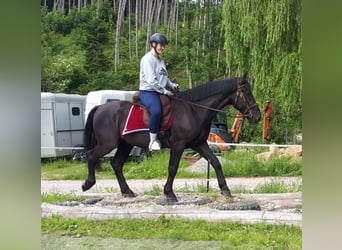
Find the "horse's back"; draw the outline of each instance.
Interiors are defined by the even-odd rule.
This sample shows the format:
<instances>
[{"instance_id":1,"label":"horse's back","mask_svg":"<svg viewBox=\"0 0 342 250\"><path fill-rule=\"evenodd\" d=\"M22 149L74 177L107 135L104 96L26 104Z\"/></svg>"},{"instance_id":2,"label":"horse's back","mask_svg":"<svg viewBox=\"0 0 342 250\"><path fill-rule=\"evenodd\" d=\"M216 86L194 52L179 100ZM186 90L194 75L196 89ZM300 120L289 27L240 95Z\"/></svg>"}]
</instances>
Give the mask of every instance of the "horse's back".
<instances>
[{"instance_id":1,"label":"horse's back","mask_svg":"<svg viewBox=\"0 0 342 250\"><path fill-rule=\"evenodd\" d=\"M132 105L129 101L112 101L107 103L106 103L99 106L95 114L94 115L94 128L102 129L106 128L114 131L117 133L122 133L124 125L128 115L129 111L129 110Z\"/></svg>"}]
</instances>

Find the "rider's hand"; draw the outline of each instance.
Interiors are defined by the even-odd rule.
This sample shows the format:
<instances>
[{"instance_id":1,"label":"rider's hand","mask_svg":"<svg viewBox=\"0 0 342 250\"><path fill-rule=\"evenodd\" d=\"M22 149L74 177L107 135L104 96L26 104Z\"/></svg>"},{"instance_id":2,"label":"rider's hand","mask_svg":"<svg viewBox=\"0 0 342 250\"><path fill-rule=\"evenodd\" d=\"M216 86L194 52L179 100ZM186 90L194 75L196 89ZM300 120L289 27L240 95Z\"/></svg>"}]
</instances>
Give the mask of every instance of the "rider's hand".
<instances>
[{"instance_id":1,"label":"rider's hand","mask_svg":"<svg viewBox=\"0 0 342 250\"><path fill-rule=\"evenodd\" d=\"M166 89L164 89L163 94L169 96L169 97L173 96L173 93L170 91Z\"/></svg>"},{"instance_id":2,"label":"rider's hand","mask_svg":"<svg viewBox=\"0 0 342 250\"><path fill-rule=\"evenodd\" d=\"M175 92L179 92L180 90L179 84L172 83L172 88Z\"/></svg>"}]
</instances>

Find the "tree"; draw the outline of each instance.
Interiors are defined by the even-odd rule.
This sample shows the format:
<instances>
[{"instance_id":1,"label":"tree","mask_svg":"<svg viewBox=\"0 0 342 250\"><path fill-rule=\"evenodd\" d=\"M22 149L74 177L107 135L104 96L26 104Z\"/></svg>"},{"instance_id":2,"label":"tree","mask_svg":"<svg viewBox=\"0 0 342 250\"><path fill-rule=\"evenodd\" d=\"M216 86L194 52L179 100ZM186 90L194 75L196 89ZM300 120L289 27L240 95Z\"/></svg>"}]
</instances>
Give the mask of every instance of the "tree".
<instances>
[{"instance_id":1,"label":"tree","mask_svg":"<svg viewBox=\"0 0 342 250\"><path fill-rule=\"evenodd\" d=\"M249 76L254 86L254 92L263 105L268 100L272 100L274 108L279 116L274 116L273 121L273 127L282 126L292 123L294 127L301 128L302 98L302 59L301 16L301 0L273 0L267 1L247 0L245 1L225 1L224 8L224 16L223 21L225 25L226 33L225 44L227 69L230 76L241 75L245 72L249 72ZM283 138L279 137L277 138L279 141ZM291 121L296 121L294 125Z\"/></svg>"},{"instance_id":2,"label":"tree","mask_svg":"<svg viewBox=\"0 0 342 250\"><path fill-rule=\"evenodd\" d=\"M151 32L152 27L153 15L156 4L156 0L151 0L153 1L147 1L148 4L146 10L147 24L147 28L146 41L145 54L149 49L149 38L152 34L152 30Z\"/></svg>"},{"instance_id":3,"label":"tree","mask_svg":"<svg viewBox=\"0 0 342 250\"><path fill-rule=\"evenodd\" d=\"M119 64L120 52L120 36L122 24L123 23L124 11L126 4L126 0L120 0L119 2L119 6L117 19L116 28L116 37L115 42L116 40L115 47L115 63L114 61L115 68L115 72L117 72L117 65Z\"/></svg>"},{"instance_id":4,"label":"tree","mask_svg":"<svg viewBox=\"0 0 342 250\"><path fill-rule=\"evenodd\" d=\"M108 42L108 27L106 23L102 20L97 18L93 18L86 26L86 42L85 46L86 50L86 61L85 68L89 74L95 74L99 72L104 72L110 69L110 61L108 57L104 53L106 45Z\"/></svg>"}]
</instances>

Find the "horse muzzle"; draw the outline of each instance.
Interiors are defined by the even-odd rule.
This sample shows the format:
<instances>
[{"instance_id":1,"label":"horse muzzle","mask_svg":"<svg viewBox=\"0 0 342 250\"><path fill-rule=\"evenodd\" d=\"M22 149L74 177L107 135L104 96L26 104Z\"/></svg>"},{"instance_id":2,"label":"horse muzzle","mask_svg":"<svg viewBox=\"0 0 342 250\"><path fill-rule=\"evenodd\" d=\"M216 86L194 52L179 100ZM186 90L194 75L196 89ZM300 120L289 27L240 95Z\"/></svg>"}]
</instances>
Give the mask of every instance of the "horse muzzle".
<instances>
[{"instance_id":1,"label":"horse muzzle","mask_svg":"<svg viewBox=\"0 0 342 250\"><path fill-rule=\"evenodd\" d=\"M257 123L259 122L261 118L261 114L258 108L257 110L253 112L253 111L250 110L250 111L246 113L246 116L249 122L252 123Z\"/></svg>"}]
</instances>

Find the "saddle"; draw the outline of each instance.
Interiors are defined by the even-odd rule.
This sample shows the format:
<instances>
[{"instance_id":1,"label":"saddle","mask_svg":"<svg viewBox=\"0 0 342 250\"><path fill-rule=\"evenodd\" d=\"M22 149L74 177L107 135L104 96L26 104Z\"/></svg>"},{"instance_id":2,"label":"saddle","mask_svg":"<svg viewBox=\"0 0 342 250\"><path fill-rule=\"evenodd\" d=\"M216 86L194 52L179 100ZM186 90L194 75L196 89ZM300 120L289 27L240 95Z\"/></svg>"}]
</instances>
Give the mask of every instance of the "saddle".
<instances>
[{"instance_id":1,"label":"saddle","mask_svg":"<svg viewBox=\"0 0 342 250\"><path fill-rule=\"evenodd\" d=\"M162 115L161 128L162 128L167 125L170 121L171 116L172 112L171 113L172 107L172 101L168 96L164 95L160 95L160 97L162 108ZM139 96L139 91L135 92L130 101L132 104L141 107L143 110L143 120L144 124L148 127L150 119L151 116L149 112L144 106Z\"/></svg>"}]
</instances>

